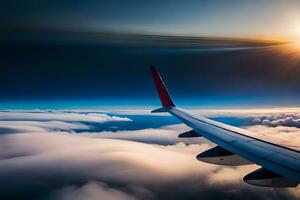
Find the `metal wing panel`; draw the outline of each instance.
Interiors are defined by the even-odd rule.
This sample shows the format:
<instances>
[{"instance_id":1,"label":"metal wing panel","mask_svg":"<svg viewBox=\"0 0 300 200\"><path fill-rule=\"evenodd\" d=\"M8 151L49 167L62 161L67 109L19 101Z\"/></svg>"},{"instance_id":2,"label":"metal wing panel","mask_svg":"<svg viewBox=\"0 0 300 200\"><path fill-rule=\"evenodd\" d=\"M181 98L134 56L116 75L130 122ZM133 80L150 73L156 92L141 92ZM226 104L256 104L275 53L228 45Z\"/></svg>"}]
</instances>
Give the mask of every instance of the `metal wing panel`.
<instances>
[{"instance_id":1,"label":"metal wing panel","mask_svg":"<svg viewBox=\"0 0 300 200\"><path fill-rule=\"evenodd\" d=\"M291 157L281 154L274 154L270 156L267 158L271 160L275 160L279 163L285 163L285 165L289 167L291 169L296 170L294 171L299 171L300 167L300 164L299 159L298 159Z\"/></svg>"},{"instance_id":2,"label":"metal wing panel","mask_svg":"<svg viewBox=\"0 0 300 200\"><path fill-rule=\"evenodd\" d=\"M256 163L271 171L293 180L300 182L300 161L299 157L300 151L296 149L293 149L289 146L281 144L276 144L262 138L257 134L235 127L234 127L199 116L196 116L186 111L176 107L172 100L164 83L161 78L159 73L154 66L150 66L154 82L163 107L171 114L182 120L187 125L206 138L217 144L221 147L246 159L254 163Z\"/></svg>"},{"instance_id":3,"label":"metal wing panel","mask_svg":"<svg viewBox=\"0 0 300 200\"><path fill-rule=\"evenodd\" d=\"M270 170L294 180L300 181L300 154L295 150L288 149L279 145L273 144L269 142L254 138L251 134L251 132L245 131L242 129L237 128L207 119L203 117L196 117L183 110L176 107L168 109L169 113L177 117L181 120L187 125L192 128L197 132L201 133L202 136L215 143L227 150L237 154L245 158L254 163L256 163Z\"/></svg>"}]
</instances>

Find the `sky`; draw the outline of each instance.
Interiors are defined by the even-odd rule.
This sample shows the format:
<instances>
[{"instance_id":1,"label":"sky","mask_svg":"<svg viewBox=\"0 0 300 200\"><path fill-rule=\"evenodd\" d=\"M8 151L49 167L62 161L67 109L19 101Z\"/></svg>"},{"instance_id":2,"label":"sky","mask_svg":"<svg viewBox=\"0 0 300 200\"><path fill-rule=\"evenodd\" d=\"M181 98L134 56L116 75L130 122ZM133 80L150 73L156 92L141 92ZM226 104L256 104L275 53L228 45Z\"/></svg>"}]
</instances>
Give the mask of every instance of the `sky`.
<instances>
[{"instance_id":1,"label":"sky","mask_svg":"<svg viewBox=\"0 0 300 200\"><path fill-rule=\"evenodd\" d=\"M300 121L299 109L300 103L300 46L298 40L300 36L300 2L295 0L220 1L142 0L84 0L0 0L0 181L0 195L0 199L73 199L142 200L187 199L220 199L224 200L251 199L300 199L299 188L261 188L248 185L242 181L243 177L259 167L255 165L232 167L217 166L197 161L196 155L215 146L203 138L184 139L178 138L178 134L188 131L188 127L175 118L165 114L151 114L149 110L161 107L149 70L149 65L154 64L160 72L175 103L197 114L231 125L243 128L268 138L267 140L286 141L299 147Z\"/></svg>"},{"instance_id":2,"label":"sky","mask_svg":"<svg viewBox=\"0 0 300 200\"><path fill-rule=\"evenodd\" d=\"M47 45L43 44L25 45L2 45L1 62L0 96L2 109L67 108L140 107L159 107L159 102L148 67L151 64L155 64L160 71L173 98L177 105L197 107L226 107L297 107L299 103L300 76L299 63L299 49L292 47L284 48L280 46L265 48L257 48L246 50L235 50L179 49L175 48L167 49L147 48L109 47L102 45Z\"/></svg>"},{"instance_id":3,"label":"sky","mask_svg":"<svg viewBox=\"0 0 300 200\"><path fill-rule=\"evenodd\" d=\"M0 44L0 109L19 108L82 108L159 106L159 104L148 69L149 64L155 64L161 72L172 95L177 103L184 106L203 107L294 107L299 105L299 57L300 49L298 44L283 43L291 40L296 42L300 28L298 17L300 5L299 1L195 1L137 1L133 0L125 1L70 1L66 0L58 1L15 0L11 1L0 1Z\"/></svg>"},{"instance_id":4,"label":"sky","mask_svg":"<svg viewBox=\"0 0 300 200\"><path fill-rule=\"evenodd\" d=\"M25 2L21 0L15 0L13 1L3 0L0 5L1 9L2 29L24 31L34 27L56 29L58 30L91 32L108 31L136 33L150 33L174 35L214 36L221 37L240 37L244 38L251 37L258 38L293 39L300 38L300 32L299 13L300 3L296 0L276 0L272 1L266 0L251 1L243 0L214 0L210 1L200 0L192 0L188 2L177 0L158 1L160 0L147 1L129 0L125 2L118 0L108 1L104 0L96 1L92 0L82 1L77 0L73 1L69 0L55 1L47 0L43 1L29 0Z\"/></svg>"}]
</instances>

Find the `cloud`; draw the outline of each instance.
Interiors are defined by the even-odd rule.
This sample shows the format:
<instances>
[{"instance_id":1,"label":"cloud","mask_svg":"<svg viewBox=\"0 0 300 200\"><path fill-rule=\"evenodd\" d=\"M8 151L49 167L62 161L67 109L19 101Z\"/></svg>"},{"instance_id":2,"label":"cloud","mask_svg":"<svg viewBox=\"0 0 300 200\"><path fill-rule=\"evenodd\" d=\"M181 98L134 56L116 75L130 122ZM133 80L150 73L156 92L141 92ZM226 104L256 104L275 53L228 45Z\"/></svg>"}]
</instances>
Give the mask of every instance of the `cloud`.
<instances>
[{"instance_id":1,"label":"cloud","mask_svg":"<svg viewBox=\"0 0 300 200\"><path fill-rule=\"evenodd\" d=\"M51 131L70 131L83 129L86 130L91 128L89 126L79 122L73 122L53 121L0 121L0 127L5 129L9 129L15 132L32 132ZM1 129L0 132L1 134Z\"/></svg>"},{"instance_id":2,"label":"cloud","mask_svg":"<svg viewBox=\"0 0 300 200\"><path fill-rule=\"evenodd\" d=\"M212 147L212 144L200 138L195 142L177 138L178 133L189 129L182 125L165 126L157 129L145 129L133 131L78 133L71 133L72 129L82 125L89 126L78 121L33 121L28 115L28 121L19 121L12 118L8 121L0 121L0 127L29 126L37 129L26 129L26 131L0 135L0 180L5 180L0 182L0 197L4 199L16 198L21 199L41 198L56 199L147 199L151 200L160 199L209 199L285 199L299 199L299 193L297 189L283 189L261 188L250 186L242 182L242 177L259 166L223 167L199 162L194 158L197 154ZM258 128L262 131L272 130L273 135L280 127L267 127L261 125L247 128ZM61 123L63 129L57 129ZM296 129L295 127L284 127Z\"/></svg>"},{"instance_id":3,"label":"cloud","mask_svg":"<svg viewBox=\"0 0 300 200\"><path fill-rule=\"evenodd\" d=\"M293 113L292 112L286 113L280 113L264 114L249 116L246 118L248 126L244 127L255 134L260 136L268 141L275 142L284 146L289 146L287 147L300 150L300 145L299 147L300 139L300 115L298 111Z\"/></svg>"},{"instance_id":4,"label":"cloud","mask_svg":"<svg viewBox=\"0 0 300 200\"><path fill-rule=\"evenodd\" d=\"M128 118L125 118L113 116L110 116L106 114L96 113L81 113L75 112L53 111L21 111L5 111L0 112L0 119L3 120L11 120L18 121L16 120L30 121L34 120L39 121L61 121L82 122L94 122L99 123L109 121L132 121Z\"/></svg>"},{"instance_id":5,"label":"cloud","mask_svg":"<svg viewBox=\"0 0 300 200\"><path fill-rule=\"evenodd\" d=\"M100 199L109 200L136 200L136 198L125 193L119 190L108 188L105 184L97 182L90 182L80 187L74 186L69 186L58 191L54 194L53 193L52 198L59 200L81 200L85 199L90 200L96 200Z\"/></svg>"},{"instance_id":6,"label":"cloud","mask_svg":"<svg viewBox=\"0 0 300 200\"><path fill-rule=\"evenodd\" d=\"M10 197L8 188L13 188L19 195L31 198L31 191L38 191L33 195L53 195L59 199L85 196L87 192L93 192L88 197L92 198L99 193L111 198L119 199L125 194L124 198L149 199L182 199L186 194L188 199L193 199L200 196L206 196L213 199L223 195L223 199L241 198L245 194L252 198L263 199L262 196L272 196L274 200L284 196L292 199L293 194L285 190L279 191L267 189L259 189L260 193L256 193L256 189L241 182L241 178L248 172L249 167L225 168L199 162L194 158L198 153L210 148L210 144L200 144L188 145L181 143L166 146L121 140L92 138L62 132L40 133L30 133L10 134L0 136L0 141L6 144L0 148L1 155L0 170L0 179L5 181L0 183L0 194ZM234 194L228 191L235 190Z\"/></svg>"},{"instance_id":7,"label":"cloud","mask_svg":"<svg viewBox=\"0 0 300 200\"><path fill-rule=\"evenodd\" d=\"M30 185L35 188L39 188L45 185L51 189L63 187L67 183L74 185L88 184L90 181L103 182L109 185L128 185L155 187L171 183L175 180L183 180L187 177L196 177L201 178L205 172L217 166L203 165L199 169L199 163L195 158L196 153L208 148L208 145L187 146L182 144L170 146L151 145L129 141L89 138L61 132L59 133L34 133L27 133L2 135L0 141L5 142L5 145L1 147L0 179L9 181L0 183L2 194L4 194L7 187L11 188L14 187L21 188Z\"/></svg>"},{"instance_id":8,"label":"cloud","mask_svg":"<svg viewBox=\"0 0 300 200\"><path fill-rule=\"evenodd\" d=\"M86 135L84 136L99 138L118 139L134 141L153 144L169 145L176 144L180 142L184 142L186 144L195 144L204 143L205 141L201 138L193 138L191 139L187 138L183 139L178 137L179 134L187 131L192 130L191 129L183 124L179 124L177 125L173 125L165 126L158 128L151 128L145 129L133 130L127 131L129 130L116 131L112 132L112 131L90 132L82 132L81 135Z\"/></svg>"},{"instance_id":9,"label":"cloud","mask_svg":"<svg viewBox=\"0 0 300 200\"><path fill-rule=\"evenodd\" d=\"M295 127L300 128L300 114L275 114L271 115L265 115L253 117L249 117L249 120L254 124L259 124L271 127L282 126Z\"/></svg>"},{"instance_id":10,"label":"cloud","mask_svg":"<svg viewBox=\"0 0 300 200\"><path fill-rule=\"evenodd\" d=\"M95 123L116 122L125 121L127 122L132 121L128 118L124 117L118 117L106 114L100 113L85 113L65 111L45 111L39 110L25 111L19 110L21 111L0 111L0 133L23 132L30 132L53 131L62 131L75 132L79 130L88 130L93 127L84 123Z\"/></svg>"},{"instance_id":11,"label":"cloud","mask_svg":"<svg viewBox=\"0 0 300 200\"><path fill-rule=\"evenodd\" d=\"M242 109L230 110L193 110L190 112L208 117L234 117L244 119L248 126L249 125L262 125L272 127L280 126L284 126L295 127L300 128L300 109L298 108L283 108L279 109L246 109L240 110Z\"/></svg>"}]
</instances>

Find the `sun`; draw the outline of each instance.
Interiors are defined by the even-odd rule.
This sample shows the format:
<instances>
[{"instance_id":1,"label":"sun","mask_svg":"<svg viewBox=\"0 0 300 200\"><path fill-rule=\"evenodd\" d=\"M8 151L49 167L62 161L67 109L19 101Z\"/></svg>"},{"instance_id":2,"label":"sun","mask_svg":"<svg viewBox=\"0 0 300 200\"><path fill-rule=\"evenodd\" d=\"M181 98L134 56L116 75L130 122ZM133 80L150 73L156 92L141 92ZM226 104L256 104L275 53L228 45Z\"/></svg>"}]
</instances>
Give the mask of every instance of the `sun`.
<instances>
[{"instance_id":1,"label":"sun","mask_svg":"<svg viewBox=\"0 0 300 200\"><path fill-rule=\"evenodd\" d=\"M295 41L300 43L300 24L297 24L296 26L295 24L291 30L291 34Z\"/></svg>"}]
</instances>

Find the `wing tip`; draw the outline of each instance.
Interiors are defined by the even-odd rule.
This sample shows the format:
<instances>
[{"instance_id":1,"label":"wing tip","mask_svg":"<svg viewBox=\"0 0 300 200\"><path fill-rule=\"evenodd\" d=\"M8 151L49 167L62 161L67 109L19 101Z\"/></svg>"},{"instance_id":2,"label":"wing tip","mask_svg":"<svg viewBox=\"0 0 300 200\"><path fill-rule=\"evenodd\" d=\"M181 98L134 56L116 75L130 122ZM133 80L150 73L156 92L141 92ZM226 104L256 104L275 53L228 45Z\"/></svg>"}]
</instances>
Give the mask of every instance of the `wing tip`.
<instances>
[{"instance_id":1,"label":"wing tip","mask_svg":"<svg viewBox=\"0 0 300 200\"><path fill-rule=\"evenodd\" d=\"M165 107L169 108L170 107L175 107L175 105L172 100L166 87L158 71L154 65L152 64L148 67L150 67L151 72L156 88L158 94L160 98L161 104Z\"/></svg>"}]
</instances>

